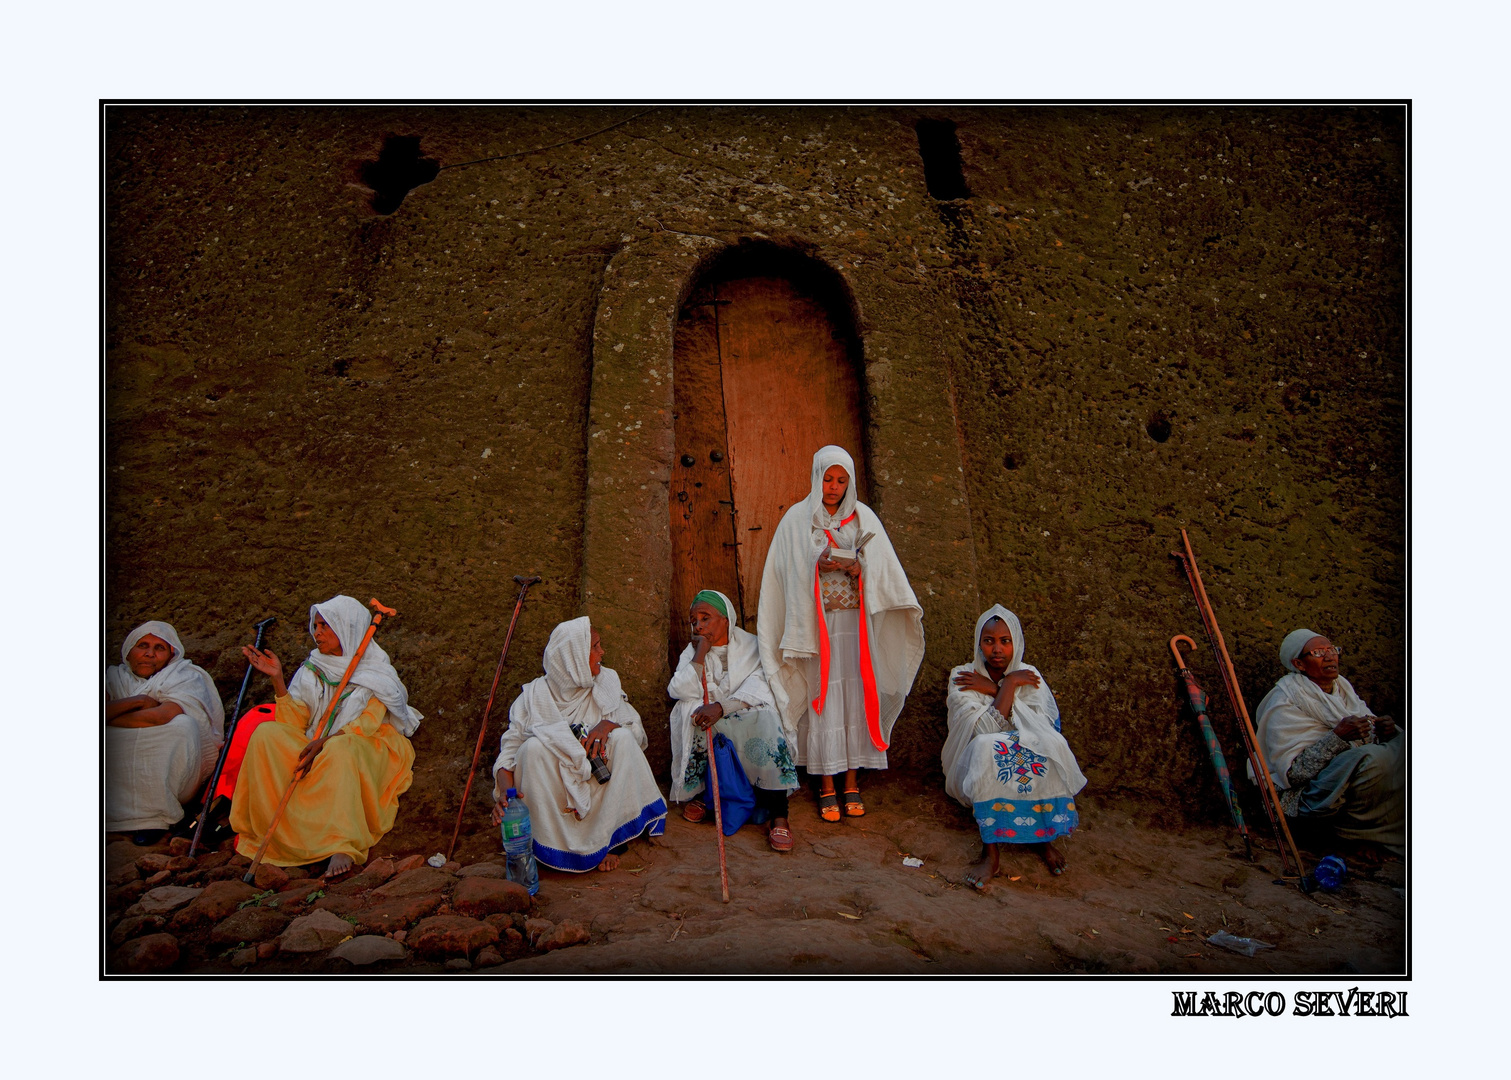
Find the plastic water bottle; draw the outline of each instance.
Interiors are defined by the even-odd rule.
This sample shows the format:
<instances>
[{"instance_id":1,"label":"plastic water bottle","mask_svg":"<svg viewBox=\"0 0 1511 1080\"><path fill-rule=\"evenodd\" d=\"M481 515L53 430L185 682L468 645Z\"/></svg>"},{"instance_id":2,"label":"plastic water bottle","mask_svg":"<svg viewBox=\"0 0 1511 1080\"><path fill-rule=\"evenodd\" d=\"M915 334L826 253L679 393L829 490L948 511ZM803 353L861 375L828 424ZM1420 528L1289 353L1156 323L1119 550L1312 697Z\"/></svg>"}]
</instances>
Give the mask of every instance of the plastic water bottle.
<instances>
[{"instance_id":1,"label":"plastic water bottle","mask_svg":"<svg viewBox=\"0 0 1511 1080\"><path fill-rule=\"evenodd\" d=\"M507 857L506 864L507 879L525 887L532 896L538 892L539 886L538 870L533 852L529 809L513 787L506 790L506 806L501 823L503 849Z\"/></svg>"},{"instance_id":2,"label":"plastic water bottle","mask_svg":"<svg viewBox=\"0 0 1511 1080\"><path fill-rule=\"evenodd\" d=\"M1347 873L1346 865L1343 859L1334 855L1329 855L1320 860L1314 872L1318 885L1325 890L1332 891L1340 887Z\"/></svg>"}]
</instances>

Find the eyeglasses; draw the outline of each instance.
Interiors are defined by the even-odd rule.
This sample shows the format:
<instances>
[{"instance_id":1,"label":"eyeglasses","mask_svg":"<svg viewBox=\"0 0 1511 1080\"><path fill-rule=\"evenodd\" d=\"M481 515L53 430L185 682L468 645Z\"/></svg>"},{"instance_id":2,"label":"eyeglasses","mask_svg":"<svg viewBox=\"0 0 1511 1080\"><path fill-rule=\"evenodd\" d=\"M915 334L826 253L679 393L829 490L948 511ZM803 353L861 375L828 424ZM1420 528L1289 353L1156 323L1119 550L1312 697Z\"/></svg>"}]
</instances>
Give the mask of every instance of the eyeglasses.
<instances>
[{"instance_id":1,"label":"eyeglasses","mask_svg":"<svg viewBox=\"0 0 1511 1080\"><path fill-rule=\"evenodd\" d=\"M1341 657L1344 652L1344 648L1337 646L1329 646L1329 647L1300 653L1301 656L1321 659Z\"/></svg>"}]
</instances>

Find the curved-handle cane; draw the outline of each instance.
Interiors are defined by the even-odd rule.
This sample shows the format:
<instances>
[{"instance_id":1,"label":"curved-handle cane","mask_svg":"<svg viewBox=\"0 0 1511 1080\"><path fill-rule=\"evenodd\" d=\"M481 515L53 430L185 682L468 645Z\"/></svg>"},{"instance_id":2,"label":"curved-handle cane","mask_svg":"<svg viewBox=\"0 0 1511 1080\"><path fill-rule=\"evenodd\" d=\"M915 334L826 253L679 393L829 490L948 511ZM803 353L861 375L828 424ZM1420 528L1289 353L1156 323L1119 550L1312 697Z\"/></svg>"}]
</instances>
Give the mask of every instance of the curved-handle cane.
<instances>
[{"instance_id":1,"label":"curved-handle cane","mask_svg":"<svg viewBox=\"0 0 1511 1080\"><path fill-rule=\"evenodd\" d=\"M397 616L396 610L384 606L375 599L370 599L369 605L377 610L370 625L333 694L325 715L316 730L315 739L323 737L327 732L342 698L342 694L383 618ZM251 883L270 842L274 831L297 785L313 766L313 758L302 772L297 768L276 809L250 866L243 878L244 882Z\"/></svg>"},{"instance_id":2,"label":"curved-handle cane","mask_svg":"<svg viewBox=\"0 0 1511 1080\"><path fill-rule=\"evenodd\" d=\"M712 727L704 728L716 828L722 901L727 904L730 898L729 894L724 832L722 828L722 811L713 741ZM703 705L709 704L706 670L702 674Z\"/></svg>"},{"instance_id":3,"label":"curved-handle cane","mask_svg":"<svg viewBox=\"0 0 1511 1080\"><path fill-rule=\"evenodd\" d=\"M471 766L462 797L452 838L446 853L446 858L449 862L453 855L468 798L480 757L496 692L525 596L528 588L543 580L540 576L525 577L517 574L513 580L520 585L520 591L495 673L482 720Z\"/></svg>"}]
</instances>

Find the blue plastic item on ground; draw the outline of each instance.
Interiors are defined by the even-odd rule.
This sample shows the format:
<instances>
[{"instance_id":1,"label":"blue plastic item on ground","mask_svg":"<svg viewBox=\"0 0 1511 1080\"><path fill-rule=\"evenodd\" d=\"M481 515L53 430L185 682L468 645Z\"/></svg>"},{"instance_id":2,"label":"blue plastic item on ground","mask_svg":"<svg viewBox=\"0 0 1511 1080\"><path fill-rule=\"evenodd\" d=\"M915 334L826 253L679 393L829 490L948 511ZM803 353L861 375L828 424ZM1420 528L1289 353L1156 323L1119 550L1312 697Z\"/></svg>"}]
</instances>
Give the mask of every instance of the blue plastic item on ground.
<instances>
[{"instance_id":1,"label":"blue plastic item on ground","mask_svg":"<svg viewBox=\"0 0 1511 1080\"><path fill-rule=\"evenodd\" d=\"M506 806L500 826L505 855L507 879L525 887L532 896L538 892L539 886L538 870L533 852L529 810L514 788L509 788L506 793Z\"/></svg>"}]
</instances>

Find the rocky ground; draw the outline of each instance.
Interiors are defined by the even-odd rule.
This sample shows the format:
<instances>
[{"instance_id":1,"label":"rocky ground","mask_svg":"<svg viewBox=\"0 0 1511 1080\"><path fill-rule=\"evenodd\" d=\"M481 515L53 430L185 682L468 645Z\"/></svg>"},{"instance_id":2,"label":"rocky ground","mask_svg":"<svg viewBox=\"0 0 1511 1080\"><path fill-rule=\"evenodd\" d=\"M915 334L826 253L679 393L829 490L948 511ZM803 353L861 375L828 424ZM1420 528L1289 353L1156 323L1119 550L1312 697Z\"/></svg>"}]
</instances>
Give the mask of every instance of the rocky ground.
<instances>
[{"instance_id":1,"label":"rocky ground","mask_svg":"<svg viewBox=\"0 0 1511 1080\"><path fill-rule=\"evenodd\" d=\"M964 870L978 852L969 815L932 786L909 776L884 775L869 783L866 817L827 826L803 792L792 800L793 853L770 852L762 829L749 825L727 841L731 902L721 904L714 829L669 815L665 837L636 840L616 872L574 875L545 871L535 899L504 879L503 857L491 835L466 836L454 861L435 869L425 862L450 836L402 852L387 837L360 875L328 887L296 870L261 867L255 885L241 882L248 861L226 849L188 859L184 840L144 849L112 837L105 846L106 973L281 974L393 972L640 974L1019 974L1064 973L1186 975L1395 974L1406 967L1406 892L1402 861L1348 851L1349 877L1337 892L1311 894L1275 882L1281 868L1272 848L1250 862L1231 828L1157 826L1145 804L1081 801L1082 827L1065 845L1069 869L1056 878L1032 854L1010 854L1003 873L983 895L963 883ZM1208 937L1221 931L1273 944L1250 959L1207 943Z\"/></svg>"}]
</instances>

